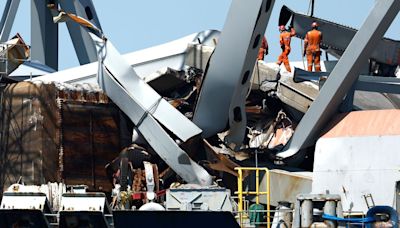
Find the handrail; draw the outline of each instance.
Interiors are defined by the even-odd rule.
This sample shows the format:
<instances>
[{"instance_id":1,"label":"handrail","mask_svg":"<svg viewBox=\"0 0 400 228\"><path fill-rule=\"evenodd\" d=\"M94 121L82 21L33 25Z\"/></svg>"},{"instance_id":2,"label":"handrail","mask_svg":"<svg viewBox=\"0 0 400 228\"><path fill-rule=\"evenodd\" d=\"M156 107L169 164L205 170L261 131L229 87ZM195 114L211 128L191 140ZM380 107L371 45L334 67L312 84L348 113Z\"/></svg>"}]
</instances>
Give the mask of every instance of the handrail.
<instances>
[{"instance_id":1,"label":"handrail","mask_svg":"<svg viewBox=\"0 0 400 228\"><path fill-rule=\"evenodd\" d=\"M267 227L269 228L271 224L270 219L270 173L268 168L245 167L236 167L235 169L238 173L238 191L236 192L238 195L238 206L239 218L240 226L243 227L243 210L244 212L243 203L243 196L246 195L255 195L256 197L256 204L260 204L260 198L259 200L260 195L266 195L267 199L266 205L267 207ZM256 177L255 175L256 181L256 187L255 191L243 191L243 171L255 171L256 173ZM267 176L266 180L266 191L264 191L260 192L260 179L259 177L260 171L264 171Z\"/></svg>"}]
</instances>

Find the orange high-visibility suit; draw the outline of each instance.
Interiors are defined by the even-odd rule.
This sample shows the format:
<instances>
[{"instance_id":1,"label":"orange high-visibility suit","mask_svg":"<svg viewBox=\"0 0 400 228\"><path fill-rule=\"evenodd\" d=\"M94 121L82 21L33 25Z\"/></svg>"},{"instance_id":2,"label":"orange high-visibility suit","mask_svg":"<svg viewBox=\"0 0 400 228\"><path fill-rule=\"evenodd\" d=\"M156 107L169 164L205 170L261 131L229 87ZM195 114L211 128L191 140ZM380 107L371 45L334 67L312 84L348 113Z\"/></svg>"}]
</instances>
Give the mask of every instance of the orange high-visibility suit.
<instances>
[{"instance_id":1,"label":"orange high-visibility suit","mask_svg":"<svg viewBox=\"0 0 400 228\"><path fill-rule=\"evenodd\" d=\"M260 60L264 60L264 55L267 55L268 53L268 44L266 39L265 36L264 36L262 40L262 42L261 46L259 50L257 59Z\"/></svg>"},{"instance_id":2,"label":"orange high-visibility suit","mask_svg":"<svg viewBox=\"0 0 400 228\"><path fill-rule=\"evenodd\" d=\"M321 51L320 49L320 45L322 38L322 33L316 29L313 29L307 33L304 42L304 48L307 56L308 70L308 71L312 71L313 64L314 64L315 70L317 72L321 71L320 60Z\"/></svg>"},{"instance_id":3,"label":"orange high-visibility suit","mask_svg":"<svg viewBox=\"0 0 400 228\"><path fill-rule=\"evenodd\" d=\"M283 62L287 71L290 72L291 72L291 70L288 57L289 54L291 49L290 45L291 39L291 37L295 35L296 33L294 29L292 27L290 32L286 31L282 31L280 35L280 43L282 50L282 52L278 58L277 64L279 65Z\"/></svg>"}]
</instances>

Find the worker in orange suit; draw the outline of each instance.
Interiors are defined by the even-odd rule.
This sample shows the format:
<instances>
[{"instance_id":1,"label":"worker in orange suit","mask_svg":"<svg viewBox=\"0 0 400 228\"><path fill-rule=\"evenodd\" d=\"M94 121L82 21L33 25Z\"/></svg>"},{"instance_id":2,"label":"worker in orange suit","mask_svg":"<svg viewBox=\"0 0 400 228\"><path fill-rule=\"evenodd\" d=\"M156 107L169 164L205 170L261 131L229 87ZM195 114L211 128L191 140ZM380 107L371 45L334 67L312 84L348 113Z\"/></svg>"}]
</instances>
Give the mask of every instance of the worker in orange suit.
<instances>
[{"instance_id":1,"label":"worker in orange suit","mask_svg":"<svg viewBox=\"0 0 400 228\"><path fill-rule=\"evenodd\" d=\"M262 43L260 48L259 49L258 55L257 59L260 60L264 60L264 56L268 54L268 44L266 39L265 36L264 36L262 40Z\"/></svg>"},{"instance_id":2,"label":"worker in orange suit","mask_svg":"<svg viewBox=\"0 0 400 228\"><path fill-rule=\"evenodd\" d=\"M278 58L277 64L281 66L282 62L284 63L285 67L288 72L291 72L288 56L291 50L290 44L291 42L291 37L295 35L296 33L294 29L295 28L290 28L290 32L286 30L285 26L284 25L280 25L282 26L279 26L280 36L280 43L282 51L282 52Z\"/></svg>"},{"instance_id":3,"label":"worker in orange suit","mask_svg":"<svg viewBox=\"0 0 400 228\"><path fill-rule=\"evenodd\" d=\"M314 21L312 24L312 29L308 32L307 33L304 40L304 51L303 56L307 54L308 71L312 71L313 66L313 64L316 72L317 72L321 71L320 60L321 51L320 48L320 44L322 40L322 32L318 30L318 24Z\"/></svg>"}]
</instances>

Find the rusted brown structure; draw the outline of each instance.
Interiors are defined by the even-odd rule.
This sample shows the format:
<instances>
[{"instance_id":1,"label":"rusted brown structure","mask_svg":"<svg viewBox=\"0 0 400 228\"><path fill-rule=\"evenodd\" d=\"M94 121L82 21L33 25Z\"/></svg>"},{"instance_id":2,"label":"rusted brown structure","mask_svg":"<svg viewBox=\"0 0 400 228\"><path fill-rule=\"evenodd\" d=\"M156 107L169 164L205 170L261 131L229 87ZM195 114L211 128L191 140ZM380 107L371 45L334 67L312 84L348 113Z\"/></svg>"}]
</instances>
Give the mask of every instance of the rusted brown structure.
<instances>
[{"instance_id":1,"label":"rusted brown structure","mask_svg":"<svg viewBox=\"0 0 400 228\"><path fill-rule=\"evenodd\" d=\"M120 110L98 89L87 84L75 86L51 83L46 84L40 83L22 82L6 86L1 95L1 111L0 128L1 132L0 151L0 190L15 182L21 177L25 184L41 184L49 182L63 182L68 185L81 184L87 185L89 189L111 191L111 183L107 178L104 166L118 155L122 146L120 140Z\"/></svg>"}]
</instances>

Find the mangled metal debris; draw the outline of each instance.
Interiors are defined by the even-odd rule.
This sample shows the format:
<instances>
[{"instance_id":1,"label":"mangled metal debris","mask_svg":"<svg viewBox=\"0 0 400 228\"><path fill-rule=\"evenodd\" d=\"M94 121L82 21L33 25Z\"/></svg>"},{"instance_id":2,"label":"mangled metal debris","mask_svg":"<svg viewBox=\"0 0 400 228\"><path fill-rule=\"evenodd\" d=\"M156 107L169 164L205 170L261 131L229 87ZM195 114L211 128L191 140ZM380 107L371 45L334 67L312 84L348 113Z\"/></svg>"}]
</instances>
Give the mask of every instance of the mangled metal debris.
<instances>
[{"instance_id":1,"label":"mangled metal debris","mask_svg":"<svg viewBox=\"0 0 400 228\"><path fill-rule=\"evenodd\" d=\"M334 164L325 161L331 157L317 155L313 167L313 145L300 153L284 150L292 143L305 143L318 136L322 126L341 103L341 109L353 108L354 90L344 91L330 82L339 78L319 80L319 84L312 82L299 82L295 76L280 73L276 65L263 63L254 59L274 1L256 0L251 3L234 0L224 31L217 42L218 33L213 31L191 36L190 43L179 44L177 49L167 49L175 45L164 46L161 54L151 54L155 49L140 52L126 58L122 57L97 27L82 18L57 10L58 5L74 10L82 8L83 4L63 3L46 5L60 15L53 19L62 21L69 18L69 27L77 21L86 27L98 51L98 85L81 83L92 80L97 67L93 64L57 74L80 74L64 80L81 82L76 84L23 82L5 87L1 99L1 154L5 159L0 162L0 186L21 178L29 184L38 184L52 180L70 185L83 184L66 193L64 185L50 184L42 189L29 189L38 192L30 196L29 200L38 198L38 202L24 204L25 194L7 192L1 207L38 209L45 213L46 198L51 200L58 213L57 221L61 227L80 216L88 216L87 224L97 220L104 226L122 224L119 219L132 220L133 216L124 214L124 209L130 213L133 209L159 211L236 211L230 191L220 186L235 189L237 185L246 184L249 192L252 184L250 172L242 172L239 166L278 168L261 176L256 168L255 181L267 186L263 191L268 197L255 197L257 205L260 201L277 205L280 199L295 201L294 194L310 191L311 183L310 173L292 171L314 169L315 191L322 192L324 187L337 191L337 186L327 182L326 173L338 179ZM398 93L398 80L360 76L355 88L368 90L375 85L379 92ZM374 12L384 18L382 28L399 8L399 2L378 2ZM323 114L310 105L326 94L333 97L324 108L333 111ZM110 192L112 187L112 209L120 209L113 214L115 224L105 219L110 218L105 193L89 193L85 190ZM351 184L344 178L342 189L351 209L351 203L356 202ZM338 62L352 76L341 79L355 82L355 72L362 61L359 53L354 67ZM379 29L371 34L367 33L363 48L371 47L371 43L383 32ZM317 145L332 155L335 151L327 139L323 136ZM305 118L315 117L311 131L307 124L297 125L305 112ZM391 169L389 182L381 185L398 188ZM352 139L335 137L334 141L366 140L352 133ZM392 196L379 199L389 203L399 199ZM13 184L10 190L15 191L29 187ZM396 106L396 97L384 94L391 103ZM361 156L351 152L351 145L344 156ZM390 142L393 138L386 136L373 137ZM223 185L213 183L214 177L222 179ZM354 165L363 169L374 162ZM377 28L376 21L369 18L372 28ZM380 177L381 173L373 171L369 176ZM370 70L379 70L373 61ZM383 16L382 6L386 7L388 14ZM39 22L48 15L38 15ZM270 180L274 186L272 191L268 188ZM94 6L88 0L88 10ZM40 52L48 49L39 45ZM341 168L339 174L350 170ZM370 189L367 183L361 190ZM55 26L47 24L40 29ZM377 160L385 161L381 155ZM240 180L232 181L237 175ZM334 214L331 207L327 212ZM327 132L335 131L335 126Z\"/></svg>"},{"instance_id":2,"label":"mangled metal debris","mask_svg":"<svg viewBox=\"0 0 400 228\"><path fill-rule=\"evenodd\" d=\"M187 61L195 63L194 67L200 68L201 63L207 63L210 54L202 54L203 58L201 59L196 58L191 54L194 43L201 43L201 50L214 49L215 45L212 40L218 38L220 32L216 30L207 30L192 34L171 42L153 47L122 55L126 60L135 70L138 76L149 83L151 79L146 79L146 77L161 69L171 68L178 71L184 70ZM92 63L51 73L32 79L34 80L50 82L55 80L55 77L59 82L72 83L97 83L96 76L97 78L98 62Z\"/></svg>"},{"instance_id":3,"label":"mangled metal debris","mask_svg":"<svg viewBox=\"0 0 400 228\"><path fill-rule=\"evenodd\" d=\"M208 62L209 56L213 49L212 47L201 48L202 45L196 45L196 50L199 49L206 52L195 53L203 57L201 61L197 60L192 62L194 66L189 65L184 67L184 70L176 70L169 68L164 68L155 73L144 77L152 88L163 96L157 99L164 99L179 111L181 116L192 119L199 93L202 88L202 80L204 76L203 70L197 67L205 67L204 62ZM199 146L202 147L211 147L218 152L213 155L215 159L212 162L203 164L209 171L215 170L229 173L235 175L234 167L240 166L236 162L231 160L242 161L250 158L254 155L246 150L251 147L249 147L245 141L241 151L233 151L228 147L224 145L224 140L221 140L218 144L212 143L213 145L198 143L190 143L180 140L182 146L190 149ZM96 101L94 102L105 103L110 102L109 98L102 93L99 88L93 84L77 84L73 85L56 83L55 86L60 92L57 93L60 100L71 99L81 102ZM259 62L254 71L253 76L258 75L249 82L256 91L263 82L270 82L276 84L269 89L273 92L276 88L277 82L277 70ZM265 107L265 100L261 99L257 99L252 105L245 108L246 112L252 113L256 115L260 115ZM138 197L142 194L144 190L136 187L142 186L143 175L142 171L137 170L135 179L139 180L136 185L132 185L136 190ZM112 76L120 71L108 65L108 61L104 61L104 66L101 73ZM128 195L116 193L116 205L124 205ZM163 169L163 172L158 175L164 177L170 175L170 169ZM115 60L117 54L112 48L106 52L108 55L112 55ZM119 79L114 81L115 88L122 89ZM121 148L115 150L110 156L116 157ZM60 168L70 170L64 163L60 164ZM178 135L167 133L176 140L179 139ZM65 148L62 146L63 152L61 158L65 159ZM151 144L151 151L160 149ZM229 151L230 155L226 156L220 151ZM136 127L139 133L143 135L143 129ZM122 101L119 105L123 107L128 105ZM113 94L110 91L107 95L112 98ZM274 116L278 113L273 111L270 115ZM186 176L178 171L178 175L184 177ZM108 187L101 186L101 189L106 190ZM253 117L250 117L249 122L253 121ZM85 183L91 188L90 182ZM186 179L186 182L193 182L189 179ZM78 182L67 182L71 184L75 184ZM159 127L164 131L165 126ZM111 45L108 40L106 45ZM127 64L124 68L128 69ZM193 55L189 53L188 57ZM124 69L123 66L118 69ZM136 81L141 85L143 83ZM150 140L151 143L156 140ZM97 41L103 42L101 39ZM94 107L98 106L95 103ZM151 116L151 113L146 114ZM148 141L148 138L143 137ZM111 161L111 158L106 161ZM160 163L160 160L155 161ZM162 187L167 189L167 186ZM73 119L74 113L71 119Z\"/></svg>"},{"instance_id":4,"label":"mangled metal debris","mask_svg":"<svg viewBox=\"0 0 400 228\"><path fill-rule=\"evenodd\" d=\"M272 150L279 146L284 147L290 139L294 131L294 127L292 122L283 111L280 111L277 116L275 120L271 123L267 124L264 129L259 130L257 129L249 129L249 135L248 133L249 141L249 148L257 148L261 150L268 149Z\"/></svg>"},{"instance_id":5,"label":"mangled metal debris","mask_svg":"<svg viewBox=\"0 0 400 228\"><path fill-rule=\"evenodd\" d=\"M16 35L9 40L5 42L0 44L0 75L1 77L5 77L9 75L11 73L20 65L29 58L30 54L30 50L28 46L25 43L21 36L17 33Z\"/></svg>"},{"instance_id":6,"label":"mangled metal debris","mask_svg":"<svg viewBox=\"0 0 400 228\"><path fill-rule=\"evenodd\" d=\"M165 131L162 127L163 126L169 130L180 140L184 142L193 137L201 133L200 129L170 105L156 92L137 76L135 72L112 45L110 41L107 41L95 27L88 22L82 23L82 20L73 15L68 15L61 12L59 16L65 16L84 26L88 31L96 45L99 55L99 63L98 81L103 90L107 93L132 121L150 145L174 171L189 183L197 183L201 185L210 185L212 180L206 171L189 157L173 140ZM162 126L155 120L157 119L162 125Z\"/></svg>"}]
</instances>

